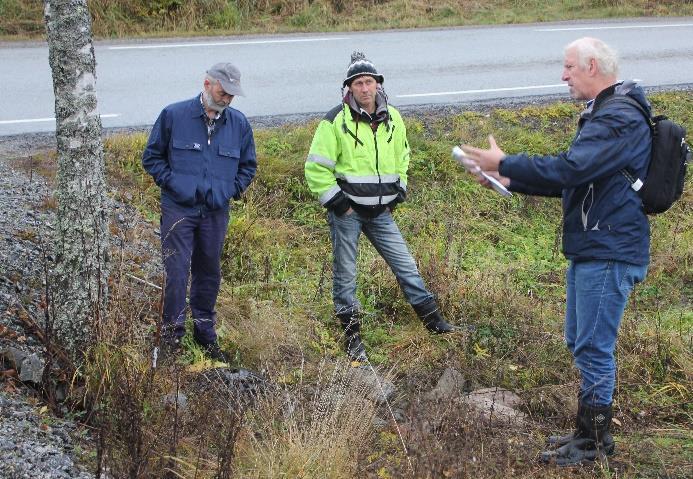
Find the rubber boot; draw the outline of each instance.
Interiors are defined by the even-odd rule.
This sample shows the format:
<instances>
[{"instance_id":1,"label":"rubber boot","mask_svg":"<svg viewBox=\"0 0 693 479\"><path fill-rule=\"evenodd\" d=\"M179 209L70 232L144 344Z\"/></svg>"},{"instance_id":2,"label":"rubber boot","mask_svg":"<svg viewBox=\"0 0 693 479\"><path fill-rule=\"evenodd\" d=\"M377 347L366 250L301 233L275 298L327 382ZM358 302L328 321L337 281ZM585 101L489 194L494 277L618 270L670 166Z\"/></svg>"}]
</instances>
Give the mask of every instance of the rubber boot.
<instances>
[{"instance_id":1,"label":"rubber boot","mask_svg":"<svg viewBox=\"0 0 693 479\"><path fill-rule=\"evenodd\" d=\"M614 454L615 445L613 438L609 430L612 417L612 406L592 406L581 404L578 411L577 422L577 428L571 440L555 450L541 452L541 461L548 462L554 459L557 466L568 466L589 464Z\"/></svg>"},{"instance_id":2,"label":"rubber boot","mask_svg":"<svg viewBox=\"0 0 693 479\"><path fill-rule=\"evenodd\" d=\"M551 435L547 437L547 444L551 446L557 446L559 447L569 443L571 440L580 438L579 419L582 413L581 410L585 408L582 402L578 402L578 410L577 415L575 421L575 427L573 431L567 434L561 435Z\"/></svg>"},{"instance_id":3,"label":"rubber boot","mask_svg":"<svg viewBox=\"0 0 693 479\"><path fill-rule=\"evenodd\" d=\"M360 337L360 319L358 313L346 313L342 314L338 314L337 316L340 322L344 337L345 352L352 361L364 362L368 361L366 354L365 348Z\"/></svg>"},{"instance_id":4,"label":"rubber boot","mask_svg":"<svg viewBox=\"0 0 693 479\"><path fill-rule=\"evenodd\" d=\"M434 298L412 306L418 316L424 324L428 331L434 334L443 334L452 332L456 330L456 328L446 322L435 299Z\"/></svg>"}]
</instances>

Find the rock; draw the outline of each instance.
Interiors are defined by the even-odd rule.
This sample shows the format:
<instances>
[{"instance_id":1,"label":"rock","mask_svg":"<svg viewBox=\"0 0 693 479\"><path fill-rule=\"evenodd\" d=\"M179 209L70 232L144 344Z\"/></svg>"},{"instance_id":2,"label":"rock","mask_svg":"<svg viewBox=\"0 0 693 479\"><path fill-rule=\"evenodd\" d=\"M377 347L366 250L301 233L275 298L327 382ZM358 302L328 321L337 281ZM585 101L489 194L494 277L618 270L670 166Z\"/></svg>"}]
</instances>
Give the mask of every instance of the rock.
<instances>
[{"instance_id":1,"label":"rock","mask_svg":"<svg viewBox=\"0 0 693 479\"><path fill-rule=\"evenodd\" d=\"M40 384L44 368L42 344L32 335L23 333L25 329L16 312L19 300L32 318L42 318L44 311L40 308L45 290L46 268L51 271L56 259L50 246L54 242L56 221L55 210L46 206L52 194L51 187L35 173L31 182L26 174L14 168L0 152L0 223L0 359L0 368L14 366L23 382ZM69 435L76 430L73 423L56 418L50 418L50 428L39 428L46 416L38 414L36 404L24 384L15 384L16 395L0 389L0 478L59 478L82 479L93 477L74 464L72 457L75 442ZM120 204L117 211L121 217L112 216L113 222L125 222L137 231L148 231L147 239L135 235L133 241L127 244L127 254L148 260L138 264L148 281L161 275L159 245L149 241L154 226L145 220L130 205ZM64 389L56 391L58 401L65 398ZM148 290L137 290L134 294L149 294ZM112 244L120 249L115 235ZM172 395L172 401L184 401ZM69 411L63 406L64 414Z\"/></svg>"},{"instance_id":2,"label":"rock","mask_svg":"<svg viewBox=\"0 0 693 479\"><path fill-rule=\"evenodd\" d=\"M260 375L249 370L224 367L204 370L195 381L192 393L225 404L231 408L243 408L255 405L258 399L274 389L273 385Z\"/></svg>"},{"instance_id":3,"label":"rock","mask_svg":"<svg viewBox=\"0 0 693 479\"><path fill-rule=\"evenodd\" d=\"M36 354L32 354L26 358L22 363L20 370L19 379L26 382L32 382L36 384L40 384L42 380L43 372L45 364L43 360Z\"/></svg>"},{"instance_id":4,"label":"rock","mask_svg":"<svg viewBox=\"0 0 693 479\"><path fill-rule=\"evenodd\" d=\"M522 405L523 403L522 399L516 394L510 390L499 388L485 388L483 389L479 389L469 393L469 398L492 401L510 407L516 407Z\"/></svg>"},{"instance_id":5,"label":"rock","mask_svg":"<svg viewBox=\"0 0 693 479\"><path fill-rule=\"evenodd\" d=\"M164 396L162 400L163 404L168 408L177 408L179 412L184 411L187 407L187 396L181 392L176 393L170 393Z\"/></svg>"},{"instance_id":6,"label":"rock","mask_svg":"<svg viewBox=\"0 0 693 479\"><path fill-rule=\"evenodd\" d=\"M462 396L465 380L460 372L453 368L447 368L440 377L435 387L426 394L425 398L431 400L453 399Z\"/></svg>"},{"instance_id":7,"label":"rock","mask_svg":"<svg viewBox=\"0 0 693 479\"><path fill-rule=\"evenodd\" d=\"M366 392L366 397L377 404L382 404L388 402L396 390L394 384L379 375L374 368L367 366L360 366L350 369L350 379L354 384L354 388L364 388Z\"/></svg>"},{"instance_id":8,"label":"rock","mask_svg":"<svg viewBox=\"0 0 693 479\"><path fill-rule=\"evenodd\" d=\"M383 429L387 427L389 422L385 419L375 416L372 420L372 424L375 429Z\"/></svg>"},{"instance_id":9,"label":"rock","mask_svg":"<svg viewBox=\"0 0 693 479\"><path fill-rule=\"evenodd\" d=\"M474 391L462 399L467 404L473 407L479 411L483 419L489 421L498 420L502 422L524 422L525 414L517 409L522 403L522 399L511 391L499 388L487 388Z\"/></svg>"},{"instance_id":10,"label":"rock","mask_svg":"<svg viewBox=\"0 0 693 479\"><path fill-rule=\"evenodd\" d=\"M12 346L0 350L0 355L9 363L10 369L14 369L19 370L23 362L27 356L25 352L14 347L10 347Z\"/></svg>"}]
</instances>

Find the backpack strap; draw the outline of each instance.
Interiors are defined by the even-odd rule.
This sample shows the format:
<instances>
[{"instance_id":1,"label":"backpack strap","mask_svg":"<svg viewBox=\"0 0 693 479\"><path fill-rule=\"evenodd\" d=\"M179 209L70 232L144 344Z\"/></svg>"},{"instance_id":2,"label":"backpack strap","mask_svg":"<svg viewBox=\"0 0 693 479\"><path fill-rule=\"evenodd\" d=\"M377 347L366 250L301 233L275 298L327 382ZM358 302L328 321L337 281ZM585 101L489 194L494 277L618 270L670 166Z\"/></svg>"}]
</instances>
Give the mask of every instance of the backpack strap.
<instances>
[{"instance_id":1,"label":"backpack strap","mask_svg":"<svg viewBox=\"0 0 693 479\"><path fill-rule=\"evenodd\" d=\"M605 106L612 103L623 103L628 104L632 106L638 110L644 117L651 131L653 131L653 124L652 119L650 115L639 102L627 95L619 94L613 94L598 104L596 104L592 111L592 115Z\"/></svg>"},{"instance_id":2,"label":"backpack strap","mask_svg":"<svg viewBox=\"0 0 693 479\"><path fill-rule=\"evenodd\" d=\"M628 104L637 109L644 117L652 135L654 138L654 125L651 117L640 103L627 95L617 94L613 94L595 106L598 108L592 110L592 115L601 108L611 103L623 103ZM628 168L619 170L630 184L632 189L637 192L642 188L644 184L642 180L634 175Z\"/></svg>"}]
</instances>

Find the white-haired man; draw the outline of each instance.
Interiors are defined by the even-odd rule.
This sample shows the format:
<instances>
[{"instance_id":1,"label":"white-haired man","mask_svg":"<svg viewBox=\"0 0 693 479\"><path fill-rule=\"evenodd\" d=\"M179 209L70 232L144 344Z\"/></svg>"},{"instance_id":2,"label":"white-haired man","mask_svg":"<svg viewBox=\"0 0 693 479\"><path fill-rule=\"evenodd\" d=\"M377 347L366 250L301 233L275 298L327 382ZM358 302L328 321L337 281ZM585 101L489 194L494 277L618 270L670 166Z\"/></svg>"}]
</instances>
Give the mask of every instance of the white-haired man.
<instances>
[{"instance_id":1,"label":"white-haired man","mask_svg":"<svg viewBox=\"0 0 693 479\"><path fill-rule=\"evenodd\" d=\"M526 194L563 197L563 251L569 262L566 279L565 341L581 374L576 430L567 436L551 436L548 442L560 447L544 452L541 457L546 461L555 460L558 465L569 465L593 461L614 451L614 441L609 431L612 415L612 398L615 382L614 352L619 325L630 293L635 284L644 279L649 262L649 223L640 198L621 170L628 170L638 178L645 178L651 151L650 127L641 112L624 101L604 101L615 95L627 95L638 102L649 113L650 107L642 89L633 82L617 82L618 64L616 53L602 41L594 38L582 38L566 46L562 79L569 85L571 96L577 100L588 100L587 107L581 114L576 135L568 151L552 156L506 155L489 136L491 148L485 151L465 144L463 151L484 170L493 172L510 190Z\"/></svg>"}]
</instances>

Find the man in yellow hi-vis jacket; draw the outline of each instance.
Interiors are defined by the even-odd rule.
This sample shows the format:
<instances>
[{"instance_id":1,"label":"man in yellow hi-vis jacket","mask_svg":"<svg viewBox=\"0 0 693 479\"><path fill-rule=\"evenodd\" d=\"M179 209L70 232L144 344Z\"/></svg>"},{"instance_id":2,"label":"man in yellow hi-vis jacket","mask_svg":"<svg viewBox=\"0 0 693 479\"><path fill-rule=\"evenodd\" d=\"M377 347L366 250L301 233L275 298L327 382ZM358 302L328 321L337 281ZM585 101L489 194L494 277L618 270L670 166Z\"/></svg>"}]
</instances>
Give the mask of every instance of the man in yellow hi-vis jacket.
<instances>
[{"instance_id":1,"label":"man in yellow hi-vis jacket","mask_svg":"<svg viewBox=\"0 0 693 479\"><path fill-rule=\"evenodd\" d=\"M393 271L407 299L430 332L447 333L455 329L444 320L433 294L427 290L404 240L391 214L395 206L406 198L407 175L410 153L405 126L398 111L388 104L382 85L385 79L361 52L353 52L343 85L343 102L327 113L318 126L305 165L305 174L309 187L327 210L333 251L333 297L335 312L343 328L346 352L352 360L367 361L365 350L360 337L360 316L361 306L356 296L356 260L359 237L362 231Z\"/></svg>"}]
</instances>

